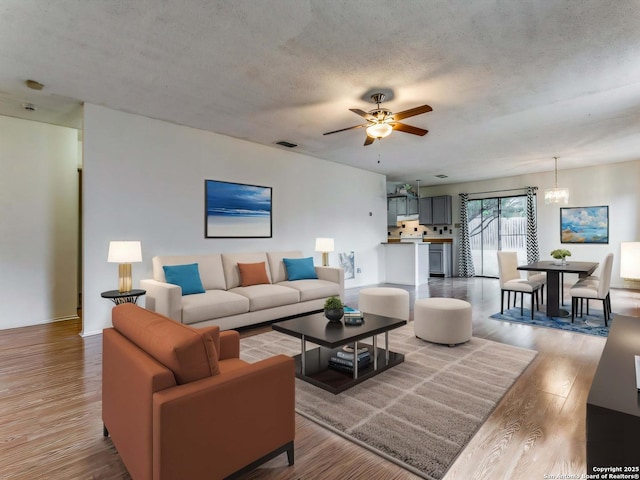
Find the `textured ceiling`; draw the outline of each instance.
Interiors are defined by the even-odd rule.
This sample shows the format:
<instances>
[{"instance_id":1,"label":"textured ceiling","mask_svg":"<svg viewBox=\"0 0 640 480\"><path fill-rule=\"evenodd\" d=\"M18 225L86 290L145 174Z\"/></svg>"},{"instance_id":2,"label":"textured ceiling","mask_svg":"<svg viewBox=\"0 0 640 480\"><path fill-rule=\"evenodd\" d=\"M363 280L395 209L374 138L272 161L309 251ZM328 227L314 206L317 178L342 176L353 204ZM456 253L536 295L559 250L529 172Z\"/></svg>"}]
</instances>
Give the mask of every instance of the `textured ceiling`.
<instances>
[{"instance_id":1,"label":"textured ceiling","mask_svg":"<svg viewBox=\"0 0 640 480\"><path fill-rule=\"evenodd\" d=\"M61 0L1 0L0 5L0 114L81 127L80 104L88 102L272 146L281 139L296 143L301 153L386 174L393 181L420 181L426 185L501 177L553 170L553 156L560 156L559 169L640 159L640 3L636 0L434 0L336 1L332 0L138 1ZM395 112L428 103L434 111L403 122L430 130L424 138L397 132L365 148L362 128L326 136L321 133L363 123L349 108L373 109L368 95L380 89L390 94L383 106ZM26 88L25 79L36 79L46 85L40 92ZM37 112L27 112L20 106L27 101L39 105ZM445 181L434 177L439 174L449 175Z\"/></svg>"}]
</instances>

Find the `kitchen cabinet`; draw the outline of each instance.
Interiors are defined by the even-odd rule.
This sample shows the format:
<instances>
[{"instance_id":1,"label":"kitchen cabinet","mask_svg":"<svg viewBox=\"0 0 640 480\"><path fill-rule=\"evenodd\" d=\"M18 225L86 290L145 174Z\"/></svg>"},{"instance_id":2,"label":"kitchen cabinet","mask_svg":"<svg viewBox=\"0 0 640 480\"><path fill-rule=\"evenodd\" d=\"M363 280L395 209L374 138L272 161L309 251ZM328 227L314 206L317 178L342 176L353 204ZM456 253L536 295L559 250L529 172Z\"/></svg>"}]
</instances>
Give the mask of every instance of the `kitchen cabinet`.
<instances>
[{"instance_id":1,"label":"kitchen cabinet","mask_svg":"<svg viewBox=\"0 0 640 480\"><path fill-rule=\"evenodd\" d=\"M419 223L423 225L452 225L452 210L451 201L452 197L449 195L441 195L443 196L425 197L419 198Z\"/></svg>"},{"instance_id":2,"label":"kitchen cabinet","mask_svg":"<svg viewBox=\"0 0 640 480\"><path fill-rule=\"evenodd\" d=\"M399 196L388 196L388 226L395 226L398 220L397 217L400 216L418 215L418 198L414 196L401 195Z\"/></svg>"}]
</instances>

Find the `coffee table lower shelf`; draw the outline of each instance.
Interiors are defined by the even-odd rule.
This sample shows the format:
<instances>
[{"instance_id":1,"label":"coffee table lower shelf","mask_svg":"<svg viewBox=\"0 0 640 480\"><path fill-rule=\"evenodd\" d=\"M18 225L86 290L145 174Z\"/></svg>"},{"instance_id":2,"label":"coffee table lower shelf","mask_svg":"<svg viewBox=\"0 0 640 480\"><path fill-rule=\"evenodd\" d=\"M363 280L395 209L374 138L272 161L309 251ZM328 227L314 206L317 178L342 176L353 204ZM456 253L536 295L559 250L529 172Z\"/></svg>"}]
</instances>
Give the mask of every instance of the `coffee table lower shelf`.
<instances>
[{"instance_id":1,"label":"coffee table lower shelf","mask_svg":"<svg viewBox=\"0 0 640 480\"><path fill-rule=\"evenodd\" d=\"M320 347L306 351L305 364L306 375L302 375L302 365L301 354L294 356L296 368L296 377L334 394L340 393L392 367L404 362L404 355L390 350L388 362L386 360L386 349L377 347L377 369L374 369L374 358L366 367L358 369L358 378L354 378L352 373L336 370L328 366L330 357L343 348L331 349ZM373 346L359 343L358 347L367 347L373 356Z\"/></svg>"}]
</instances>

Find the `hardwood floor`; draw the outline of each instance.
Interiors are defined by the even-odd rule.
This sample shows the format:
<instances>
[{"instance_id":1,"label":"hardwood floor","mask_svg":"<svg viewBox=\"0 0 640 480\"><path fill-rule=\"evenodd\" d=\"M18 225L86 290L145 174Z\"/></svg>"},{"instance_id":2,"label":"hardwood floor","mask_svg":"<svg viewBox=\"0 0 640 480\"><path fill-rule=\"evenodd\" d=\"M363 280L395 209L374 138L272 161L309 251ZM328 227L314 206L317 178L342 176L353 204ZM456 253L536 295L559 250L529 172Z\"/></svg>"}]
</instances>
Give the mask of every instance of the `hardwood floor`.
<instances>
[{"instance_id":1,"label":"hardwood floor","mask_svg":"<svg viewBox=\"0 0 640 480\"><path fill-rule=\"evenodd\" d=\"M487 317L500 309L498 280L489 279L434 279L417 289L409 288L411 299L442 296L466 299L473 304L474 336L537 350L539 355L503 399L445 476L445 480L471 479L544 478L545 474L585 474L585 405L588 392L605 340L601 338L492 320ZM0 331L0 479L130 479L110 440L102 436L101 407L101 335L81 338L79 321L66 321L55 324ZM284 454L246 475L248 479L416 479L414 475L366 450L343 439L297 415L296 464L288 468ZM640 317L640 291L611 290L613 312ZM348 289L346 303L356 304L358 289ZM266 330L259 329L241 333L247 336Z\"/></svg>"}]
</instances>

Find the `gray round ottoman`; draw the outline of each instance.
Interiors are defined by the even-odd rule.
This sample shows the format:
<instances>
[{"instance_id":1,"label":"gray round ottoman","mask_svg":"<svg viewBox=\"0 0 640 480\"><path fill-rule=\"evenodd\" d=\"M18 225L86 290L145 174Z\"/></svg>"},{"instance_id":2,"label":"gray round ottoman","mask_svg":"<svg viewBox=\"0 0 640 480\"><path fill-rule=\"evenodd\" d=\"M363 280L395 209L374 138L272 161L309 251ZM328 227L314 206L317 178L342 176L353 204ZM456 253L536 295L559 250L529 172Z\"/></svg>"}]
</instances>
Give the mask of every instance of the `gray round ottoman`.
<instances>
[{"instance_id":1,"label":"gray round ottoman","mask_svg":"<svg viewBox=\"0 0 640 480\"><path fill-rule=\"evenodd\" d=\"M432 342L451 346L466 342L472 338L472 312L471 305L467 302L462 300L449 298L428 298L426 299L416 299L414 307L414 329L416 337Z\"/></svg>"},{"instance_id":2,"label":"gray round ottoman","mask_svg":"<svg viewBox=\"0 0 640 480\"><path fill-rule=\"evenodd\" d=\"M389 287L374 287L360 290L358 301L358 308L361 312L368 313L405 320L409 321L410 306L409 293L405 290L399 288Z\"/></svg>"}]
</instances>

